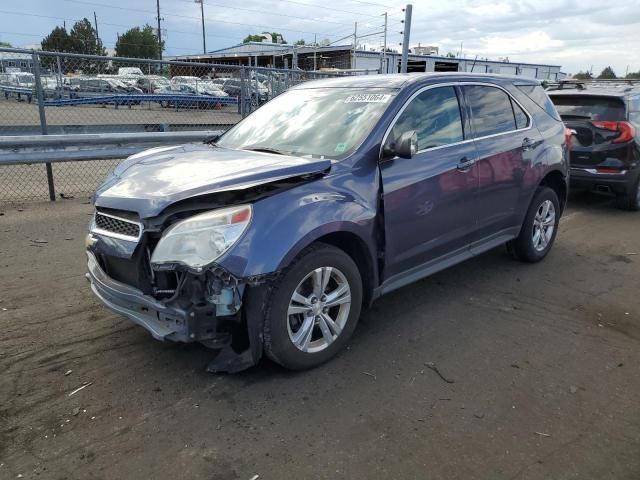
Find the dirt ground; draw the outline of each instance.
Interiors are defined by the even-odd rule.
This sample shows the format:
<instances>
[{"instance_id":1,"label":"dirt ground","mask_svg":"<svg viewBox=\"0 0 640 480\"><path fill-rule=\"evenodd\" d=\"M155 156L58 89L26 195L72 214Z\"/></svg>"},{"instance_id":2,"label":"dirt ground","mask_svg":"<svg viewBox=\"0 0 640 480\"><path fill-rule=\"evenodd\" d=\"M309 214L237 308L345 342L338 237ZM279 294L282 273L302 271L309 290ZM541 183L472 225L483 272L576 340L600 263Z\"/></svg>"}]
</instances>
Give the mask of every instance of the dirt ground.
<instances>
[{"instance_id":1,"label":"dirt ground","mask_svg":"<svg viewBox=\"0 0 640 480\"><path fill-rule=\"evenodd\" d=\"M501 248L383 297L363 316L348 350L322 368L293 374L267 362L235 376L206 374L204 369L210 354L202 347L159 343L143 330L97 304L86 282L83 240L92 207L78 200L0 207L0 401L0 478L32 479L304 479L640 479L640 267L640 214L617 211L606 198L582 196L575 198L563 219L556 245L547 260L534 266L511 261ZM433 361L445 379L428 367Z\"/></svg>"}]
</instances>

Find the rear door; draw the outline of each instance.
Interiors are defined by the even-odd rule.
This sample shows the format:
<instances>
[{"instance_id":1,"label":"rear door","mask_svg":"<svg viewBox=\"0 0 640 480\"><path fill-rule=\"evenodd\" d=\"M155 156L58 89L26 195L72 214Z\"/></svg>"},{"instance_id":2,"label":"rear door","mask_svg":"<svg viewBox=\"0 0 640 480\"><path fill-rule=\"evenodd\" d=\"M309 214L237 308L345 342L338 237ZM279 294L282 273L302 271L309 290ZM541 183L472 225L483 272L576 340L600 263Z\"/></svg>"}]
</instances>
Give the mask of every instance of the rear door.
<instances>
[{"instance_id":1,"label":"rear door","mask_svg":"<svg viewBox=\"0 0 640 480\"><path fill-rule=\"evenodd\" d=\"M542 143L542 136L534 126L531 116L508 92L496 85L464 85L464 95L471 114L471 125L478 157L477 168L479 182L474 211L476 226L473 240L478 241L510 234L508 230L514 228L518 222L516 213L527 191L524 185L525 172L531 165L535 151Z\"/></svg>"},{"instance_id":2,"label":"rear door","mask_svg":"<svg viewBox=\"0 0 640 480\"><path fill-rule=\"evenodd\" d=\"M458 90L452 86L438 86L425 89L413 96L399 115L387 136L387 142L392 142L405 132L415 130L418 138L418 151L411 159L395 158L382 159L380 166L383 186L384 215L386 244L385 251L385 278L428 264L431 261L466 250L470 232L474 227L473 213L474 195L477 188L476 153L473 142L466 140L459 100Z\"/></svg>"},{"instance_id":3,"label":"rear door","mask_svg":"<svg viewBox=\"0 0 640 480\"><path fill-rule=\"evenodd\" d=\"M624 167L627 159L628 149L625 143L631 139L620 135L620 127L624 127L626 118L626 111L624 99L614 96L578 94L574 95L552 95L551 97L562 119L567 127L575 131L572 139L570 164L572 168L594 170L600 167L606 170Z\"/></svg>"}]
</instances>

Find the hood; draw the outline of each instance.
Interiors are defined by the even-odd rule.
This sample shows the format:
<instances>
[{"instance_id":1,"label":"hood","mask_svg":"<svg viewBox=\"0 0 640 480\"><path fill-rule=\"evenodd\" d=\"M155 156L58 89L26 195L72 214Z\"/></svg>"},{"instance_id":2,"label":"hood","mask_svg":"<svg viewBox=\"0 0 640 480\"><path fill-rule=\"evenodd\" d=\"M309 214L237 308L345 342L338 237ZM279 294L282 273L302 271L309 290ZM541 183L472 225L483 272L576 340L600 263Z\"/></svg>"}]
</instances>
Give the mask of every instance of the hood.
<instances>
[{"instance_id":1,"label":"hood","mask_svg":"<svg viewBox=\"0 0 640 480\"><path fill-rule=\"evenodd\" d=\"M331 168L330 160L314 159L283 155L222 148L203 144L188 144L179 146L154 148L131 156L120 164L99 188L95 196L95 206L136 212L143 218L156 216L173 203L195 196L222 191L244 189L282 179L323 172Z\"/></svg>"}]
</instances>

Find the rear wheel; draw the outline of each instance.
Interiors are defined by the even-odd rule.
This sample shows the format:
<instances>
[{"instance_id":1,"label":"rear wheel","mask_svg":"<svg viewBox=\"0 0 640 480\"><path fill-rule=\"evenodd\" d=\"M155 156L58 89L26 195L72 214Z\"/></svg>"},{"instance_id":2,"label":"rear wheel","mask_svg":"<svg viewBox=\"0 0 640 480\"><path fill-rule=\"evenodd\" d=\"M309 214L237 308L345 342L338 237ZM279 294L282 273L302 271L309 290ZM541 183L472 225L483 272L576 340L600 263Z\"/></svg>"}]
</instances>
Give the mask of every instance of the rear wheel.
<instances>
[{"instance_id":1,"label":"rear wheel","mask_svg":"<svg viewBox=\"0 0 640 480\"><path fill-rule=\"evenodd\" d=\"M539 262L548 254L554 242L557 231L560 215L560 208L557 194L549 187L539 187L531 203L518 237L507 243L507 249L514 258L531 263Z\"/></svg>"},{"instance_id":2,"label":"rear wheel","mask_svg":"<svg viewBox=\"0 0 640 480\"><path fill-rule=\"evenodd\" d=\"M618 207L624 209L634 211L640 210L640 177L636 180L635 185L632 184L627 193L618 195L616 197L616 202Z\"/></svg>"},{"instance_id":3,"label":"rear wheel","mask_svg":"<svg viewBox=\"0 0 640 480\"><path fill-rule=\"evenodd\" d=\"M356 263L343 251L330 245L316 244L305 250L282 274L272 288L265 314L264 335L265 353L273 360L286 368L300 370L314 367L325 362L342 350L355 328L360 314L362 299L362 281Z\"/></svg>"}]
</instances>

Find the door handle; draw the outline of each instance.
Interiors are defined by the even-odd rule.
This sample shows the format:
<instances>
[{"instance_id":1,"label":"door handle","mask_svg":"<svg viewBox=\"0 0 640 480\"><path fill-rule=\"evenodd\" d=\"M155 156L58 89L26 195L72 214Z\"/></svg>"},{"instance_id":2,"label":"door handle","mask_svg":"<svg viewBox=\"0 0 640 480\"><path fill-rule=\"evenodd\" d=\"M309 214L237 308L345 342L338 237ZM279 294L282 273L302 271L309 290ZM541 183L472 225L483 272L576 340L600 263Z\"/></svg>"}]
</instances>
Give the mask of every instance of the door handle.
<instances>
[{"instance_id":1,"label":"door handle","mask_svg":"<svg viewBox=\"0 0 640 480\"><path fill-rule=\"evenodd\" d=\"M457 166L457 169L461 171L467 171L475 164L476 160L474 159L468 159L467 157L463 157L459 162Z\"/></svg>"},{"instance_id":2,"label":"door handle","mask_svg":"<svg viewBox=\"0 0 640 480\"><path fill-rule=\"evenodd\" d=\"M541 139L537 141L527 137L524 139L522 143L522 151L526 151L534 149L542 143Z\"/></svg>"}]
</instances>

